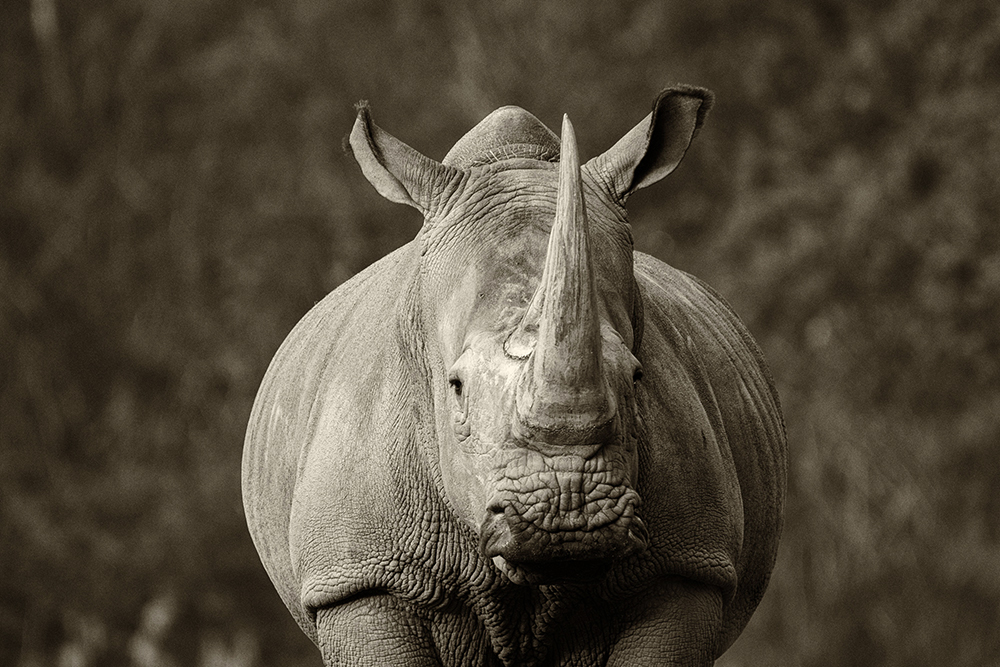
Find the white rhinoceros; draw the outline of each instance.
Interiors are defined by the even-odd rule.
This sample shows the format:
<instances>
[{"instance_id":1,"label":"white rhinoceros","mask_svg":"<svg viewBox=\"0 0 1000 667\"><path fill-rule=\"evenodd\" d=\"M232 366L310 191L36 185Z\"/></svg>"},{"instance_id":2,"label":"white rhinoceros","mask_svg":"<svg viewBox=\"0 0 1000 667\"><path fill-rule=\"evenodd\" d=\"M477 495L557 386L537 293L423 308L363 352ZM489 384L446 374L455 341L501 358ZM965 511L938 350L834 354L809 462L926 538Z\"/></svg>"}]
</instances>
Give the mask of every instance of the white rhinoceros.
<instances>
[{"instance_id":1,"label":"white rhinoceros","mask_svg":"<svg viewBox=\"0 0 1000 667\"><path fill-rule=\"evenodd\" d=\"M776 555L785 489L786 445L779 402L761 353L730 307L702 282L634 249L624 204L631 192L660 180L676 167L702 123L712 96L698 87L676 87L661 93L649 115L605 153L580 166L572 125L564 118L561 141L535 117L516 107L499 108L463 137L441 163L424 156L374 125L363 103L349 141L366 177L387 199L416 207L426 218L415 240L385 257L337 288L303 318L278 351L261 385L249 424L242 467L246 519L262 560L283 601L330 665L710 665L739 635L763 595Z\"/></svg>"}]
</instances>

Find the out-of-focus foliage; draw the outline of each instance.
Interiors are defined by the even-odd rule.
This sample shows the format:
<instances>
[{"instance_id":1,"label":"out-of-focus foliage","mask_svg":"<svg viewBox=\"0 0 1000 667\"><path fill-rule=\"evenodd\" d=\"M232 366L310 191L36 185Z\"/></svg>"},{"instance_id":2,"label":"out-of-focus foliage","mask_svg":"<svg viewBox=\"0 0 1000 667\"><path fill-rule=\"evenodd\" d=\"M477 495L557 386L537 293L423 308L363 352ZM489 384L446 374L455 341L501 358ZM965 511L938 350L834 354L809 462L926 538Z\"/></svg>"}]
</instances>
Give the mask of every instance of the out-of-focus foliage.
<instances>
[{"instance_id":1,"label":"out-of-focus foliage","mask_svg":"<svg viewBox=\"0 0 1000 667\"><path fill-rule=\"evenodd\" d=\"M381 201L340 148L358 98L372 101L377 123L439 160L464 131L501 104L521 104L554 127L563 111L573 116L586 155L602 151L641 118L659 88L675 81L705 85L718 93L718 103L680 171L631 201L636 245L708 280L730 299L765 348L785 403L791 453L786 531L771 587L751 625L719 665L982 665L1000 662L1000 189L1000 8L993 0L878 2L708 0L704 2L452 3L418 0L383 3L262 0L247 3L12 0L0 22L0 569L0 665L316 665L319 658L273 594L244 528L239 491L240 442L256 387L281 339L312 304L357 270L412 237L419 223L414 213Z\"/></svg>"}]
</instances>

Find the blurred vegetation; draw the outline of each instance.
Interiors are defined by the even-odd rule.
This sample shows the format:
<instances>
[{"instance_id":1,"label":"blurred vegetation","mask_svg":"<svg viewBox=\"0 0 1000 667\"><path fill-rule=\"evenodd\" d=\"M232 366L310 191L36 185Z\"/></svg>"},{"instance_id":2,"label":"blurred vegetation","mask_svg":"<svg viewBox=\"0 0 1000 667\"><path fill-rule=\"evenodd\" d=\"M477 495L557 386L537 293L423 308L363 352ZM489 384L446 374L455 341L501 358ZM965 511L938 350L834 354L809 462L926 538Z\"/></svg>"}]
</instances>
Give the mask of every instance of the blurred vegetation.
<instances>
[{"instance_id":1,"label":"blurred vegetation","mask_svg":"<svg viewBox=\"0 0 1000 667\"><path fill-rule=\"evenodd\" d=\"M636 246L708 280L726 295L762 343L785 403L791 453L786 531L770 591L750 626L719 665L987 665L1000 663L1000 165L1000 8L994 0L877 2L707 0L701 3L505 2L257 0L247 3L8 0L0 27L0 576L0 665L318 665L318 655L291 621L262 571L243 524L239 485L242 434L256 388L282 337L316 300L365 265L414 236L417 214L381 201L340 147L358 99L370 99L379 124L438 160L466 130L497 105L520 104L554 127L563 111L573 116L585 156L601 152L642 117L659 88L679 80L713 88L719 101L685 163L667 182L631 200Z\"/></svg>"}]
</instances>

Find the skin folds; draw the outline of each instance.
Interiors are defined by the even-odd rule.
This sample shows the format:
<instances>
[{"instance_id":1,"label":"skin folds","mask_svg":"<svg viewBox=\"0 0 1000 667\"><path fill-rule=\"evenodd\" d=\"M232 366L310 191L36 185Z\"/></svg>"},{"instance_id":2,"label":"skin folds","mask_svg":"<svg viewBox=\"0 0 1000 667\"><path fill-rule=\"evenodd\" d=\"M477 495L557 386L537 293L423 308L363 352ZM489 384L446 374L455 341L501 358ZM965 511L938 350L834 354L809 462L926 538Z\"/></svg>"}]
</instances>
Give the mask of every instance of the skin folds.
<instances>
[{"instance_id":1,"label":"skin folds","mask_svg":"<svg viewBox=\"0 0 1000 667\"><path fill-rule=\"evenodd\" d=\"M331 665L709 665L742 630L764 592L777 549L785 482L785 440L778 398L758 348L720 297L694 278L633 250L624 205L631 192L658 181L675 168L704 119L711 97L702 89L679 87L663 92L650 115L606 152L581 165L571 124L566 119L559 138L526 111L507 106L484 119L438 163L374 126L367 107L361 106L350 143L365 175L385 198L420 209L426 222L415 240L343 284L305 316L279 350L261 386L249 425L244 456L244 502L251 534L282 600Z\"/></svg>"}]
</instances>

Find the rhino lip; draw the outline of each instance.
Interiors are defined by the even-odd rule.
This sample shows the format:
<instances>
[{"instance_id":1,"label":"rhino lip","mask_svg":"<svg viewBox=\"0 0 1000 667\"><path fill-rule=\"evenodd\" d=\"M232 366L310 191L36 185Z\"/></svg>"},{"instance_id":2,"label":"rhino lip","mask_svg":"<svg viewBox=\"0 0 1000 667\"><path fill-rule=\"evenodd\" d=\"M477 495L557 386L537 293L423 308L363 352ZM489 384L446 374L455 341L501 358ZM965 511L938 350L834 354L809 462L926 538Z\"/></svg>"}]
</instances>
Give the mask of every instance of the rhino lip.
<instances>
[{"instance_id":1,"label":"rhino lip","mask_svg":"<svg viewBox=\"0 0 1000 667\"><path fill-rule=\"evenodd\" d=\"M483 554L494 561L515 583L548 584L596 581L604 577L616 562L646 549L648 538L645 526L641 519L632 513L616 521L588 531L568 530L546 531L520 516L514 506L496 501L489 505L487 518L480 531L480 547Z\"/></svg>"},{"instance_id":2,"label":"rhino lip","mask_svg":"<svg viewBox=\"0 0 1000 667\"><path fill-rule=\"evenodd\" d=\"M633 515L617 522L591 531L543 531L517 516L510 510L493 504L480 532L480 549L489 558L500 556L510 561L519 563L620 558L645 549L648 539L645 523L638 517Z\"/></svg>"},{"instance_id":3,"label":"rhino lip","mask_svg":"<svg viewBox=\"0 0 1000 667\"><path fill-rule=\"evenodd\" d=\"M484 534L482 538L482 551L514 583L521 585L585 584L598 582L606 576L616 562L640 552L646 548L646 538L644 532L641 537L629 529L626 539L617 541L612 545L604 544L591 546L576 542L564 543L560 548L541 551L524 547L497 534L491 535ZM564 549L568 543L580 548Z\"/></svg>"}]
</instances>

